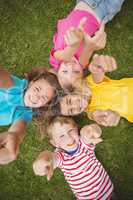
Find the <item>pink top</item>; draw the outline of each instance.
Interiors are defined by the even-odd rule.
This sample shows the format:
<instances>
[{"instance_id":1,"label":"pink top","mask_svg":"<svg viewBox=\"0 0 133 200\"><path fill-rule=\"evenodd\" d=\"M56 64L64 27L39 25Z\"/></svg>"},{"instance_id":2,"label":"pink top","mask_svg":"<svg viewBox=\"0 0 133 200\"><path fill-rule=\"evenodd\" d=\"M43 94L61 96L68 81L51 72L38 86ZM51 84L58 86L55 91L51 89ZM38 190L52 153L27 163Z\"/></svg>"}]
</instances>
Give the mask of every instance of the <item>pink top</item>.
<instances>
[{"instance_id":1,"label":"pink top","mask_svg":"<svg viewBox=\"0 0 133 200\"><path fill-rule=\"evenodd\" d=\"M94 34L99 28L99 24L97 20L93 15L86 11L77 10L73 10L67 17L58 21L57 28L57 32L54 34L53 41L54 46L50 53L50 64L56 69L58 69L60 64L60 60L59 62L54 56L54 52L58 50L63 50L66 46L64 40L64 36L67 30L71 27L77 27L79 24L80 20L84 17L88 18L87 19L86 23L84 27L85 32L89 34L90 36L94 35ZM78 59L79 59L82 49L82 43L80 47L77 51L74 56Z\"/></svg>"}]
</instances>

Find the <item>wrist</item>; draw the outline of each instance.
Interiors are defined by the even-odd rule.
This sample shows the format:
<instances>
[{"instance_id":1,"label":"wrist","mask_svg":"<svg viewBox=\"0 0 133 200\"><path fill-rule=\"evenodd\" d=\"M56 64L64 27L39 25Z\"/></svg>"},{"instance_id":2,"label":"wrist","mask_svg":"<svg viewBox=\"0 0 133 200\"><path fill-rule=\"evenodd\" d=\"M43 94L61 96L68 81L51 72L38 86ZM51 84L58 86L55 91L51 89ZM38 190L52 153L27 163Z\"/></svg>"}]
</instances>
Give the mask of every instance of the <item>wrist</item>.
<instances>
[{"instance_id":1,"label":"wrist","mask_svg":"<svg viewBox=\"0 0 133 200\"><path fill-rule=\"evenodd\" d=\"M67 47L72 49L73 50L78 50L76 49L80 47L80 43L75 43L77 44L69 45Z\"/></svg>"},{"instance_id":2,"label":"wrist","mask_svg":"<svg viewBox=\"0 0 133 200\"><path fill-rule=\"evenodd\" d=\"M20 144L23 140L25 135L25 132L9 132L9 133L18 139L18 140Z\"/></svg>"},{"instance_id":3,"label":"wrist","mask_svg":"<svg viewBox=\"0 0 133 200\"><path fill-rule=\"evenodd\" d=\"M96 50L96 49L95 45L91 44L87 42L84 42L84 47L90 51L92 51L92 52Z\"/></svg>"}]
</instances>

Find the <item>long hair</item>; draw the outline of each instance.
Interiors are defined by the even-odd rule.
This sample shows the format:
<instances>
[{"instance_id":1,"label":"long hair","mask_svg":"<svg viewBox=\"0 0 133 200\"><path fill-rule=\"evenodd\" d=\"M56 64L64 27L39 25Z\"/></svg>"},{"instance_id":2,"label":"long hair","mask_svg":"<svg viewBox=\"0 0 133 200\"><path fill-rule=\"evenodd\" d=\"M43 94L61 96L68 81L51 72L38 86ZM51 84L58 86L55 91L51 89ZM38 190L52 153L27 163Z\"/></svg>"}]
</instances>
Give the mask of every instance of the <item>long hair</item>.
<instances>
[{"instance_id":1,"label":"long hair","mask_svg":"<svg viewBox=\"0 0 133 200\"><path fill-rule=\"evenodd\" d=\"M59 84L57 76L44 67L38 67L36 68L35 68L28 73L27 72L26 77L29 83L32 81L34 82L40 79L44 79L45 80L51 85L54 90L54 95L51 101L48 102L45 106L38 108L34 108L33 111L33 122L37 127L38 128L41 135L42 135L43 132L45 132L45 127L46 125L53 116L54 115L51 108L52 108L53 105L57 104L56 102L58 98L58 97L62 91L60 84Z\"/></svg>"}]
</instances>

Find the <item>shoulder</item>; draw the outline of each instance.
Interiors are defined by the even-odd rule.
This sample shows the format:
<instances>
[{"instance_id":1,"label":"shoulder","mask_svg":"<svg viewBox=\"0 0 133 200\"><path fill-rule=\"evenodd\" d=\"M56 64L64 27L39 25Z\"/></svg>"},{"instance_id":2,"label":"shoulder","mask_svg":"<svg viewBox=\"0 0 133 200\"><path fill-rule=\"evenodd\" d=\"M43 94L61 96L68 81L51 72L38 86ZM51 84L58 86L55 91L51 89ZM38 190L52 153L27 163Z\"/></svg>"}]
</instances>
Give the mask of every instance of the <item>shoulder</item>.
<instances>
[{"instance_id":1,"label":"shoulder","mask_svg":"<svg viewBox=\"0 0 133 200\"><path fill-rule=\"evenodd\" d=\"M80 140L82 148L84 148L90 152L90 153L94 153L95 147L95 145L87 143L86 143L81 137Z\"/></svg>"},{"instance_id":2,"label":"shoulder","mask_svg":"<svg viewBox=\"0 0 133 200\"><path fill-rule=\"evenodd\" d=\"M7 70L0 68L0 88L4 88L7 87L5 88L12 87L13 86L13 82L10 74Z\"/></svg>"}]
</instances>

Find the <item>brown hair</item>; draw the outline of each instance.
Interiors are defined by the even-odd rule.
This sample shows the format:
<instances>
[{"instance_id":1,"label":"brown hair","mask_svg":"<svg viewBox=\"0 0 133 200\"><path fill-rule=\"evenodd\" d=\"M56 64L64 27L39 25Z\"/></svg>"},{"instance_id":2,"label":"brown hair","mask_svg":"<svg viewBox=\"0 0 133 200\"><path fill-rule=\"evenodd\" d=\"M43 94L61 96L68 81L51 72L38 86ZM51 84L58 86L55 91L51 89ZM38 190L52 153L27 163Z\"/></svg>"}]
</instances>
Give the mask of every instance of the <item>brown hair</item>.
<instances>
[{"instance_id":1,"label":"brown hair","mask_svg":"<svg viewBox=\"0 0 133 200\"><path fill-rule=\"evenodd\" d=\"M33 122L36 127L37 125L37 127L39 131L40 136L41 134L41 138L43 137L45 132L46 132L46 126L49 122L53 116L53 114L51 110L51 106L54 105L57 100L57 98L61 92L62 90L57 78L56 74L53 73L49 70L44 67L36 67L28 73L27 72L26 77L28 81L29 82L33 81L34 82L40 79L45 79L53 88L55 92L54 96L51 101L46 104L45 106L38 108L33 109L33 114L34 112L33 118Z\"/></svg>"},{"instance_id":2,"label":"brown hair","mask_svg":"<svg viewBox=\"0 0 133 200\"><path fill-rule=\"evenodd\" d=\"M56 117L52 120L51 121L49 124L49 126L47 128L47 133L50 139L52 139L52 125L53 127L55 123L60 123L61 125L64 124L71 124L75 127L77 127L77 125L73 119L69 117L57 116L59 117Z\"/></svg>"},{"instance_id":3,"label":"brown hair","mask_svg":"<svg viewBox=\"0 0 133 200\"><path fill-rule=\"evenodd\" d=\"M34 81L32 82L34 82L40 79L45 79L54 89L58 91L58 89L60 89L61 88L59 82L58 83L58 79L56 75L56 74L53 73L49 70L44 67L36 67L36 68L32 70L28 73L27 72L26 78L27 76L28 82Z\"/></svg>"}]
</instances>

